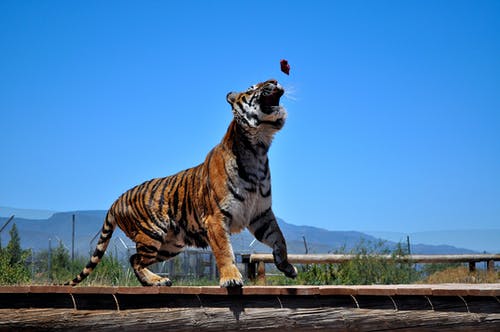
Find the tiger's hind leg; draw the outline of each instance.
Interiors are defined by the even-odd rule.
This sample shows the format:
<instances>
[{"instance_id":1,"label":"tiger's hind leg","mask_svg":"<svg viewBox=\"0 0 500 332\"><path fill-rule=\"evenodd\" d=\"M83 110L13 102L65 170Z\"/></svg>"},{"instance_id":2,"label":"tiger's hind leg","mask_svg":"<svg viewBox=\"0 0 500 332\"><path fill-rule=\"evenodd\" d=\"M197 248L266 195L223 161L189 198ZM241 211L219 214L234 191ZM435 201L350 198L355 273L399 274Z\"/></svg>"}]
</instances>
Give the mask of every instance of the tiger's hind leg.
<instances>
[{"instance_id":1,"label":"tiger's hind leg","mask_svg":"<svg viewBox=\"0 0 500 332\"><path fill-rule=\"evenodd\" d=\"M138 252L130 257L130 263L139 282L144 286L171 286L172 282L168 278L160 276L154 273L147 269L147 265L148 266L157 262L165 260L159 253L161 242L155 242L148 244L137 243L136 247Z\"/></svg>"}]
</instances>

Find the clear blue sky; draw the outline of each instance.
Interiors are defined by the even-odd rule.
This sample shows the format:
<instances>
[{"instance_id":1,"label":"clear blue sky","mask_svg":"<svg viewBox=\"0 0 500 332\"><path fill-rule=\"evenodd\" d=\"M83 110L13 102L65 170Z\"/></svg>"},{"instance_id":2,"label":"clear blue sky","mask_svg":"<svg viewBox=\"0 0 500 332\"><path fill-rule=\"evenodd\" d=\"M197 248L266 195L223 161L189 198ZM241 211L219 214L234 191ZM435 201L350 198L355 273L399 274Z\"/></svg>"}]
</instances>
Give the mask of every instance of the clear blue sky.
<instances>
[{"instance_id":1,"label":"clear blue sky","mask_svg":"<svg viewBox=\"0 0 500 332\"><path fill-rule=\"evenodd\" d=\"M57 210L106 209L122 192L149 178L165 176L202 162L207 152L220 141L232 117L224 96L274 76L289 92L282 101L289 113L287 124L277 135L270 152L275 214L291 223L318 226L333 230L384 230L410 232L422 230L500 228L500 1L133 1L2 1L0 8L0 206ZM292 66L289 78L279 71L279 59L286 58Z\"/></svg>"}]
</instances>

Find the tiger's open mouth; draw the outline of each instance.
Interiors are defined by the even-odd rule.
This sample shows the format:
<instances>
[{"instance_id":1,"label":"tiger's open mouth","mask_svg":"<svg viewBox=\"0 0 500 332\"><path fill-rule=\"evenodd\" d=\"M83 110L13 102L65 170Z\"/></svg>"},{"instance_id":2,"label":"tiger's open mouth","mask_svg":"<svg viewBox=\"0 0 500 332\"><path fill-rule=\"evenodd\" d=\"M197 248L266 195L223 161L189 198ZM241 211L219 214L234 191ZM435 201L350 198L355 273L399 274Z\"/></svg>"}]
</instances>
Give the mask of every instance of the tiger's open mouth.
<instances>
[{"instance_id":1,"label":"tiger's open mouth","mask_svg":"<svg viewBox=\"0 0 500 332\"><path fill-rule=\"evenodd\" d=\"M269 114L275 111L279 110L279 105L280 99L284 92L283 88L277 84L267 84L263 89L259 101L260 101L261 109L264 113Z\"/></svg>"}]
</instances>

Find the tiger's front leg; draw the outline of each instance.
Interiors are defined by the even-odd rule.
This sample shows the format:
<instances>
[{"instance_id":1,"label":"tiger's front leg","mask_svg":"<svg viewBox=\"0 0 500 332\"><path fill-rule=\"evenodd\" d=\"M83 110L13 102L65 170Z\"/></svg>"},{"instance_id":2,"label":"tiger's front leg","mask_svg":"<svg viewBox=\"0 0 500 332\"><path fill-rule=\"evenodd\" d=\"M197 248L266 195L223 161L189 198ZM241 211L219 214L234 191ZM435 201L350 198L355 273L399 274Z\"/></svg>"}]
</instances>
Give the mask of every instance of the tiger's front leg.
<instances>
[{"instance_id":1,"label":"tiger's front leg","mask_svg":"<svg viewBox=\"0 0 500 332\"><path fill-rule=\"evenodd\" d=\"M254 235L256 239L273 249L273 256L276 267L285 274L288 278L295 278L297 275L297 269L288 262L286 242L271 208L270 208L252 220L251 221L248 227L249 231Z\"/></svg>"},{"instance_id":2,"label":"tiger's front leg","mask_svg":"<svg viewBox=\"0 0 500 332\"><path fill-rule=\"evenodd\" d=\"M220 216L221 217L209 217L206 222L208 239L214 255L215 257L220 276L220 287L242 287L243 283L242 276L235 263L234 255L230 241L229 233L226 229L224 221L224 217Z\"/></svg>"}]
</instances>

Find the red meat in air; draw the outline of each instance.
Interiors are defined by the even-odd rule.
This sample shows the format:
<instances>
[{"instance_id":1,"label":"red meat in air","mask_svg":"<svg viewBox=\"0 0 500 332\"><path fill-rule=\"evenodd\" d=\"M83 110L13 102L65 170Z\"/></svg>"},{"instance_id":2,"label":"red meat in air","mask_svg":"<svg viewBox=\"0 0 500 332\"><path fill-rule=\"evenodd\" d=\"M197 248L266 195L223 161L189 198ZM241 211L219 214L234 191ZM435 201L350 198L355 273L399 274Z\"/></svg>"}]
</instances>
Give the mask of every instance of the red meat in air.
<instances>
[{"instance_id":1,"label":"red meat in air","mask_svg":"<svg viewBox=\"0 0 500 332\"><path fill-rule=\"evenodd\" d=\"M290 69L290 65L289 65L287 60L286 59L282 59L280 62L281 71L287 75L289 75Z\"/></svg>"}]
</instances>

